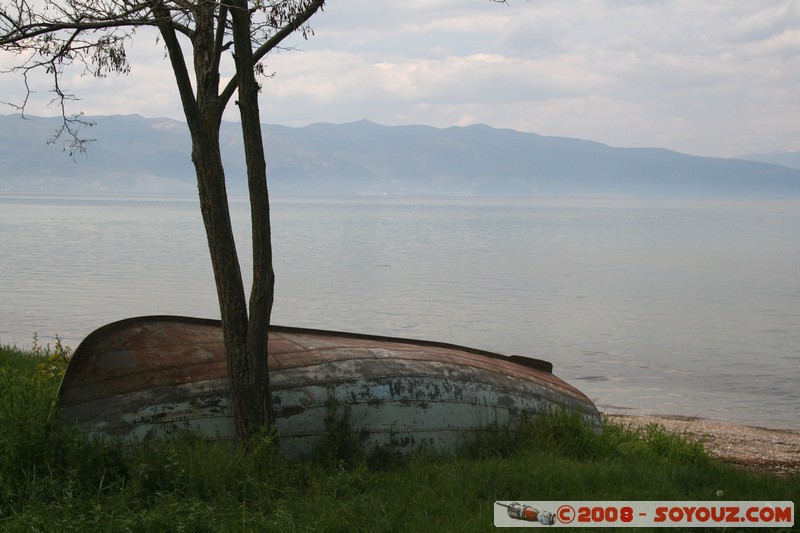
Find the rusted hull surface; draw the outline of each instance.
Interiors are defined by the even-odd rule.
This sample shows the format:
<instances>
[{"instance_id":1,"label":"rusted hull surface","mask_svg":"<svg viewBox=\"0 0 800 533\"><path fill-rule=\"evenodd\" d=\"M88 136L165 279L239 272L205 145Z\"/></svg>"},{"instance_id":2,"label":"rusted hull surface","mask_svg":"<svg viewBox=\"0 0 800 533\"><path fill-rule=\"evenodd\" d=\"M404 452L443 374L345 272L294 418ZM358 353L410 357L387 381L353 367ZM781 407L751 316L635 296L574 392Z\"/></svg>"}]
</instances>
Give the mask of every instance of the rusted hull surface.
<instances>
[{"instance_id":1,"label":"rusted hull surface","mask_svg":"<svg viewBox=\"0 0 800 533\"><path fill-rule=\"evenodd\" d=\"M288 456L308 457L321 441L331 404L338 406L340 417L347 408L351 425L366 447L392 445L403 451L424 445L437 451L452 451L479 430L493 423L506 424L524 416L531 418L558 405L577 412L599 427L601 421L593 404L584 394L550 373L497 354L453 345L273 326L270 331L269 352L270 381L281 444ZM144 317L111 324L89 335L75 352L59 391L59 405L68 422L77 424L88 432L134 437L162 435L182 429L193 429L209 436L234 437L235 431L228 403L229 394L221 329L218 321L175 317Z\"/></svg>"}]
</instances>

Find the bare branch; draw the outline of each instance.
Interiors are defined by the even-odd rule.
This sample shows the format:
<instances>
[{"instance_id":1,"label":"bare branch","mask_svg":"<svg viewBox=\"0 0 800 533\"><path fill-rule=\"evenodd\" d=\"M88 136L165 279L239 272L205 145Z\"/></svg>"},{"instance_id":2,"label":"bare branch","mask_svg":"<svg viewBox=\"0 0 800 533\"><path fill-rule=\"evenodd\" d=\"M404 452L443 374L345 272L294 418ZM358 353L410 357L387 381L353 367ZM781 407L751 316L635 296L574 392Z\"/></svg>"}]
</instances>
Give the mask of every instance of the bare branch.
<instances>
[{"instance_id":1,"label":"bare branch","mask_svg":"<svg viewBox=\"0 0 800 533\"><path fill-rule=\"evenodd\" d=\"M98 3L88 3L84 5L80 4L81 11L73 13L62 12L63 18L51 18L39 13L33 12L30 7L24 8L30 11L24 11L22 6L28 2L18 2L20 6L16 18L9 15L5 8L0 13L0 19L4 23L0 27L0 47L28 47L30 41L39 37L64 31L89 32L95 30L106 30L110 28L125 27L152 26L155 22L152 17L147 16L151 13L151 6L145 3L136 4L118 12L96 10ZM94 5L96 9L88 10L85 5ZM60 6L56 6L51 2L47 3L63 11Z\"/></svg>"},{"instance_id":2,"label":"bare branch","mask_svg":"<svg viewBox=\"0 0 800 533\"><path fill-rule=\"evenodd\" d=\"M62 72L69 66L79 66L85 73L99 78L112 74L128 74L131 70L126 50L135 29L144 26L157 27L168 48L174 69L187 67L175 64L174 53L181 48L173 37L176 32L185 35L193 44L194 53L204 53L204 68L209 72L195 72L196 76L218 75L223 54L231 52L229 15L232 9L246 9L253 22L251 31L255 73L265 76L262 61L269 52L280 48L281 42L294 32L300 31L305 39L312 33L306 22L323 7L325 0L250 0L232 8L228 0L35 0L9 0L0 10L0 49L28 55L20 64L10 69L24 72L25 98L14 107L23 113L34 91L26 74L39 68L53 76L52 90L66 124L78 120L66 112L66 104L77 99L60 85ZM239 83L235 75L221 90L214 88L214 99L219 92L219 114L229 102ZM72 127L65 127L59 132L71 135L78 150L83 146ZM191 85L180 79L179 86L183 99ZM213 17L211 36L207 34L210 13ZM198 23L203 26L203 35L198 35ZM209 85L203 82L203 91L208 91Z\"/></svg>"},{"instance_id":3,"label":"bare branch","mask_svg":"<svg viewBox=\"0 0 800 533\"><path fill-rule=\"evenodd\" d=\"M190 78L184 56L179 42L175 33L175 29L166 13L160 12L162 10L166 11L167 7L162 6L154 8L163 16L159 17L159 26L160 34L164 41L176 80L184 111L187 121L191 127L198 114L197 103L192 90Z\"/></svg>"},{"instance_id":4,"label":"bare branch","mask_svg":"<svg viewBox=\"0 0 800 533\"><path fill-rule=\"evenodd\" d=\"M226 42L226 39L228 27L227 19L228 15L228 6L221 2L217 16L217 25L214 43L214 62L213 67L216 72L219 72L220 64L223 53L231 48L233 42Z\"/></svg>"},{"instance_id":5,"label":"bare branch","mask_svg":"<svg viewBox=\"0 0 800 533\"><path fill-rule=\"evenodd\" d=\"M279 25L279 19L272 10L281 10L283 5L294 4L294 11L281 11L286 18L281 23L280 29L262 43L253 53L253 58L256 65L271 51L277 48L283 40L297 30L303 28L307 21L324 6L325 0L313 0L298 4L293 2L282 1L271 4L267 20L267 25ZM220 98L224 105L228 102L236 90L238 82L235 76L228 83L222 92ZM303 37L307 36L309 30L303 30ZM259 67L263 73L263 66Z\"/></svg>"},{"instance_id":6,"label":"bare branch","mask_svg":"<svg viewBox=\"0 0 800 533\"><path fill-rule=\"evenodd\" d=\"M23 101L19 104L9 104L24 115L33 92L28 75L35 70L42 70L51 76L53 97L49 103L58 107L63 121L48 143L53 144L65 137L63 148L72 156L85 152L87 146L93 139L83 137L80 132L94 123L83 118L81 113L70 113L67 108L69 102L78 101L77 97L62 86L62 77L65 67L78 64L85 74L104 78L108 73L127 74L131 71L126 52L126 44L137 27L154 24L155 18L149 3L126 0L67 0L63 3L47 0L42 4L33 5L27 0L15 0L0 8L0 49L26 55L18 65L10 67L6 72L21 71L25 90Z\"/></svg>"},{"instance_id":7,"label":"bare branch","mask_svg":"<svg viewBox=\"0 0 800 533\"><path fill-rule=\"evenodd\" d=\"M257 62L264 58L268 53L274 49L287 37L292 33L300 29L304 38L313 33L305 24L315 13L323 8L326 0L311 0L304 7L301 5L290 11L284 12L283 16L287 18L282 20L275 18L273 13L270 14L270 22L276 24L280 24L280 28L274 35L261 45L254 52L254 60Z\"/></svg>"}]
</instances>

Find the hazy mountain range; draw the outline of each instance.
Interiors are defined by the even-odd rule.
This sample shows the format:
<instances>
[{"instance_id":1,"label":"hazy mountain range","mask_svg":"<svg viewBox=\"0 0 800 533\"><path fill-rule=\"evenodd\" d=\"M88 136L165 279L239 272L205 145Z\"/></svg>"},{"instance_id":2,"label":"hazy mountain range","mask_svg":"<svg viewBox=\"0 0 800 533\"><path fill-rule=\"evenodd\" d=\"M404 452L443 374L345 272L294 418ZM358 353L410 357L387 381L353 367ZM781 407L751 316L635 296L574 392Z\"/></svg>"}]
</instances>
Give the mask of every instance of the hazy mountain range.
<instances>
[{"instance_id":1,"label":"hazy mountain range","mask_svg":"<svg viewBox=\"0 0 800 533\"><path fill-rule=\"evenodd\" d=\"M728 197L800 197L800 167L800 159L766 154L747 156L761 161L692 156L658 148L616 148L590 141L537 135L479 125L441 129L425 126L385 126L362 121L343 125L315 124L299 128L264 125L271 193L278 195L383 195L661 196ZM185 123L169 119L149 119L138 116L107 116L91 118L97 123L84 134L96 139L86 154L70 158L60 143L46 144L60 123L58 118L0 116L0 192L29 192L131 194L193 194L196 190L190 155L190 143ZM246 192L242 145L237 123L224 123L221 136L230 193Z\"/></svg>"},{"instance_id":2,"label":"hazy mountain range","mask_svg":"<svg viewBox=\"0 0 800 533\"><path fill-rule=\"evenodd\" d=\"M800 150L785 150L785 151L766 153L751 153L738 156L737 159L742 159L767 163L784 166L796 169L800 169Z\"/></svg>"}]
</instances>

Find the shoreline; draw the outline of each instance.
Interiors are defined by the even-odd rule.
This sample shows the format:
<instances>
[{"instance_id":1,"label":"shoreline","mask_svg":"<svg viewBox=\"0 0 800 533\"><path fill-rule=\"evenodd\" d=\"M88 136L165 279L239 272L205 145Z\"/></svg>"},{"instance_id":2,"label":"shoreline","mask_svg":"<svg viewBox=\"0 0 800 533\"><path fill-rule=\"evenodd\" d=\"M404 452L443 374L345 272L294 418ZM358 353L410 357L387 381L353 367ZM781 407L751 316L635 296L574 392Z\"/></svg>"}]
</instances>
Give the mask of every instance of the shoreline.
<instances>
[{"instance_id":1,"label":"shoreline","mask_svg":"<svg viewBox=\"0 0 800 533\"><path fill-rule=\"evenodd\" d=\"M761 473L785 476L789 476L800 473L800 431L784 429L770 429L761 427L735 424L694 417L662 415L628 415L601 413L604 418L627 428L635 429L655 423L663 426L667 432L681 435L691 440L701 442L708 453L719 460Z\"/></svg>"}]
</instances>

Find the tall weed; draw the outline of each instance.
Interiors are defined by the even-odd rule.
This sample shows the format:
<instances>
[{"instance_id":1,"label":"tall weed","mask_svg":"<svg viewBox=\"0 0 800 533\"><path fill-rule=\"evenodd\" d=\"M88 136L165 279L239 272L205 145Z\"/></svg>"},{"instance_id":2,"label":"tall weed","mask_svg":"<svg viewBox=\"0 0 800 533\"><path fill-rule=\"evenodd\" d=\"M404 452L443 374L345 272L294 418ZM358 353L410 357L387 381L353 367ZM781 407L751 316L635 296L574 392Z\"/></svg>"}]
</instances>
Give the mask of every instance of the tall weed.
<instances>
[{"instance_id":1,"label":"tall weed","mask_svg":"<svg viewBox=\"0 0 800 533\"><path fill-rule=\"evenodd\" d=\"M630 429L605 420L602 431L598 431L578 414L561 409L543 413L533 418L525 418L516 424L508 426L494 426L482 434L466 447L465 452L469 457L505 457L518 453L552 454L581 461L616 460L634 459L642 461L668 461L684 464L707 465L711 460L701 443L667 432L663 426L653 424L637 429Z\"/></svg>"},{"instance_id":2,"label":"tall weed","mask_svg":"<svg viewBox=\"0 0 800 533\"><path fill-rule=\"evenodd\" d=\"M327 401L326 408L325 425L326 429L322 441L315 454L316 459L319 463L329 466L336 466L350 468L365 462L367 457L366 453L351 426L350 417L350 410L348 406L341 406L333 397Z\"/></svg>"},{"instance_id":3,"label":"tall weed","mask_svg":"<svg viewBox=\"0 0 800 533\"><path fill-rule=\"evenodd\" d=\"M597 432L594 427L585 422L579 414L558 409L530 417L524 417L512 425L492 425L485 431L478 433L475 440L466 445L464 452L468 457L505 457L521 452L549 453L554 452L576 459L588 459L598 457L606 453L607 443L602 433Z\"/></svg>"},{"instance_id":4,"label":"tall weed","mask_svg":"<svg viewBox=\"0 0 800 533\"><path fill-rule=\"evenodd\" d=\"M71 496L78 493L101 490L125 477L125 468L119 448L111 442L90 440L63 422L56 407L56 392L63 373L61 361L68 360L70 351L58 342L54 350L38 345L35 337L34 350L23 355L8 347L0 348L3 366L0 370L0 475L4 488L0 493L0 516L6 514L9 509L48 495L52 497L56 494Z\"/></svg>"}]
</instances>

